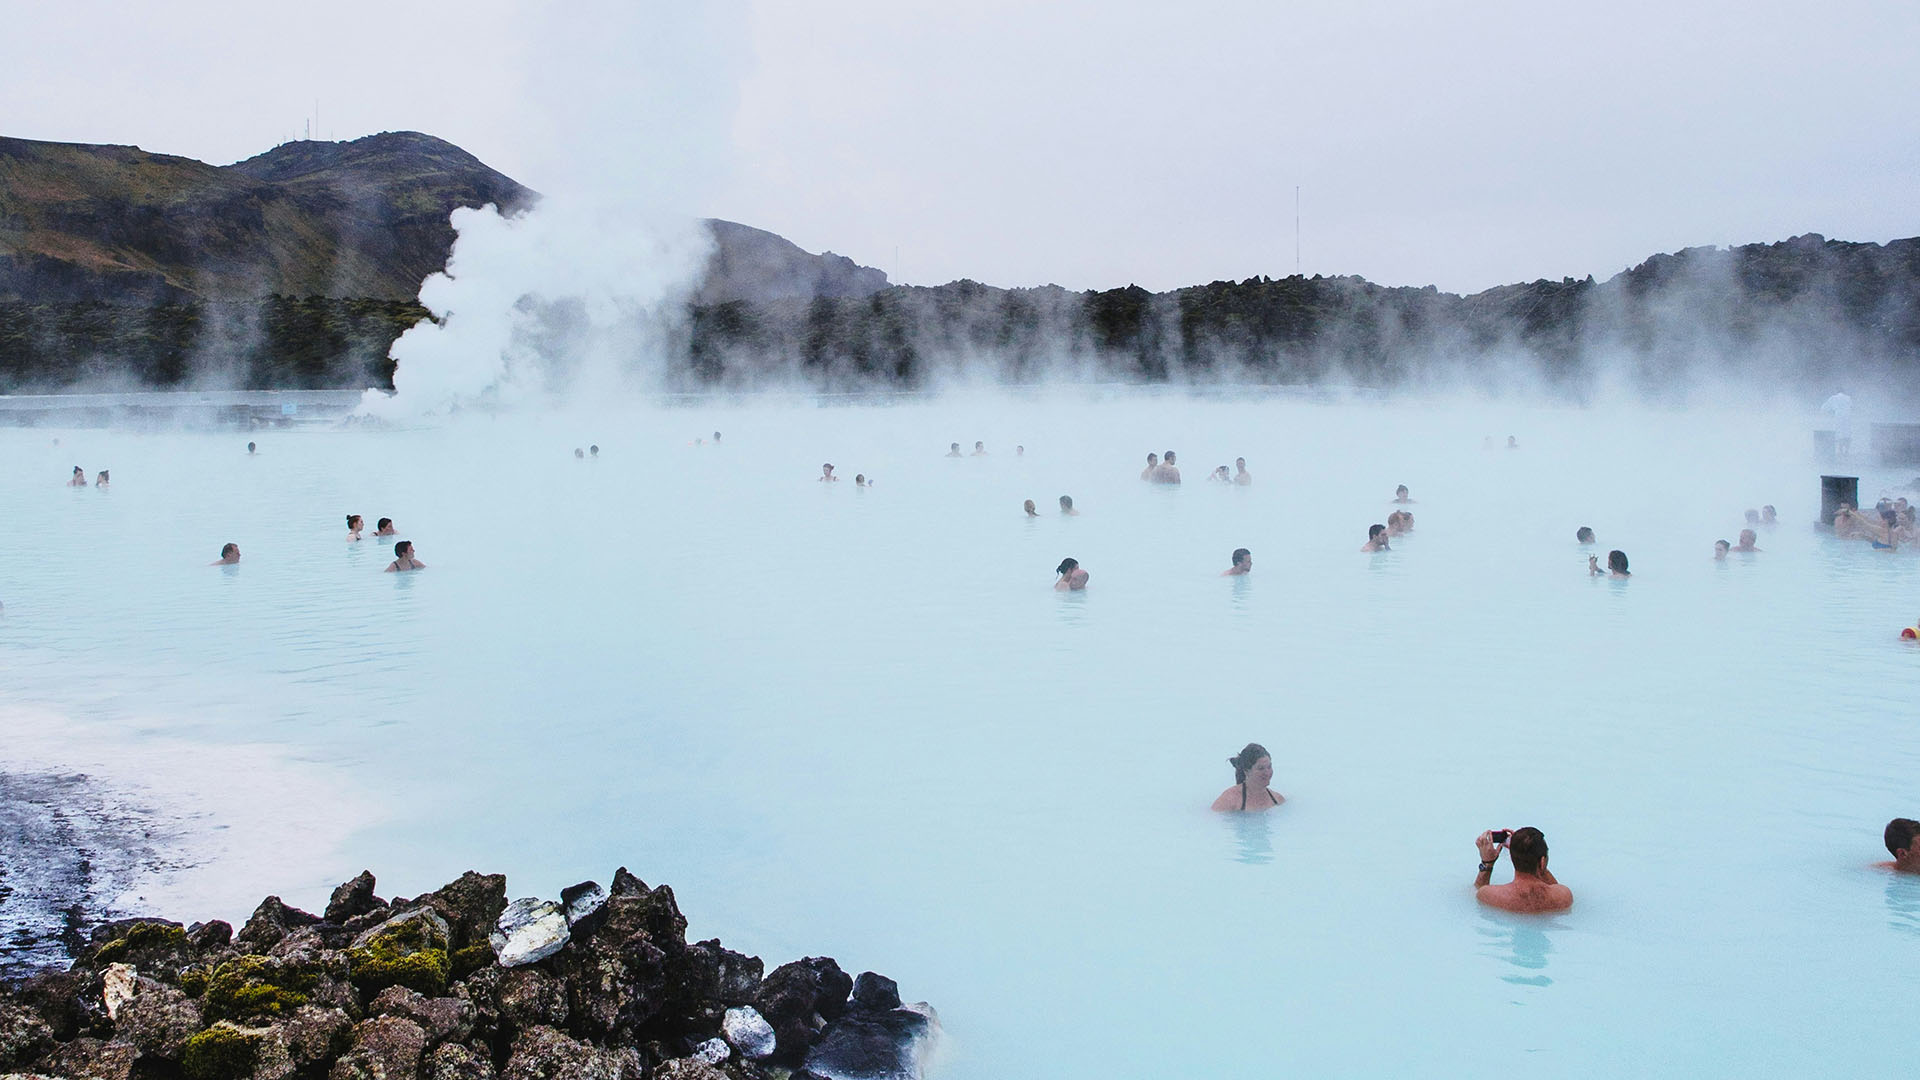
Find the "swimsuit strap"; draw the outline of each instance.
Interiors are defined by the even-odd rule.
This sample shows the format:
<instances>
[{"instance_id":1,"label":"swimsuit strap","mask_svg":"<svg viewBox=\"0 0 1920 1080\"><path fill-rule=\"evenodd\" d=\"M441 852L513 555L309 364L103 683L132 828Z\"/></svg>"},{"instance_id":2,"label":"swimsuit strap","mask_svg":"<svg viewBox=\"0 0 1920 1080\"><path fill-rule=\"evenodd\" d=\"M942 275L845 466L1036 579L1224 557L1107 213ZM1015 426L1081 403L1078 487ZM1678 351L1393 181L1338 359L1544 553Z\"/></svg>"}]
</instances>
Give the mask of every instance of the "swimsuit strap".
<instances>
[{"instance_id":1,"label":"swimsuit strap","mask_svg":"<svg viewBox=\"0 0 1920 1080\"><path fill-rule=\"evenodd\" d=\"M1247 798L1247 791L1245 782L1240 783L1241 795L1241 804L1240 808L1243 812L1246 808Z\"/></svg>"},{"instance_id":2,"label":"swimsuit strap","mask_svg":"<svg viewBox=\"0 0 1920 1080\"><path fill-rule=\"evenodd\" d=\"M1272 792L1269 787L1268 791L1269 797L1273 800L1272 805L1279 805L1280 801L1276 794Z\"/></svg>"}]
</instances>

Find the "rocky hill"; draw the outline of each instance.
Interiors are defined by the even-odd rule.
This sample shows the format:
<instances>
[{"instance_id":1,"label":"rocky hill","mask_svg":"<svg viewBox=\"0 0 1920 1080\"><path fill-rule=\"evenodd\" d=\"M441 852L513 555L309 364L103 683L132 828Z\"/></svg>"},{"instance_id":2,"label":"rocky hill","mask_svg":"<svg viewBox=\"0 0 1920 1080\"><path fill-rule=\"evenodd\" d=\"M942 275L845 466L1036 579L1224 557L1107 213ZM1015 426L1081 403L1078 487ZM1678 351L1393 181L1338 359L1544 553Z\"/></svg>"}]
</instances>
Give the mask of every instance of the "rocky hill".
<instances>
[{"instance_id":1,"label":"rocky hill","mask_svg":"<svg viewBox=\"0 0 1920 1080\"><path fill-rule=\"evenodd\" d=\"M1022 382L1057 374L1129 381L1216 380L1379 387L1525 385L1580 400L1603 384L1659 394L1702 383L1746 380L1770 389L1808 389L1849 378L1907 387L1920 360L1920 239L1854 244L1810 234L1781 242L1660 254L1607 280L1534 281L1462 296L1425 288L1387 288L1356 277L1258 277L1153 293L1135 286L1107 290L1003 289L964 280L937 287L890 286L884 274L833 254L814 255L767 231L713 220L714 253L685 310L684 350L666 373L674 388L928 386L948 372ZM428 313L414 301L421 280L444 265L452 240L451 209L493 203L510 211L532 205L539 196L448 143L415 133L389 133L345 143L292 143L224 168L128 148L0 140L0 392L88 385L323 388L391 385L390 343ZM549 330L564 330L565 305L551 305Z\"/></svg>"},{"instance_id":2,"label":"rocky hill","mask_svg":"<svg viewBox=\"0 0 1920 1080\"><path fill-rule=\"evenodd\" d=\"M535 205L539 195L450 143L420 133L395 131L347 142L293 142L224 168L135 148L0 139L0 392L77 386L226 386L303 388L386 385L392 377L386 353L395 337L429 314L415 300L423 279L444 266L456 234L448 221L453 208L494 204L509 214ZM711 221L716 246L695 301L705 304L865 297L889 286L884 274L837 255L812 255L774 234L731 222Z\"/></svg>"},{"instance_id":3,"label":"rocky hill","mask_svg":"<svg viewBox=\"0 0 1920 1080\"><path fill-rule=\"evenodd\" d=\"M128 147L65 144L0 138L0 301L43 303L105 302L116 305L238 301L275 295L411 301L425 276L443 266L454 235L448 220L452 208L493 203L509 211L530 205L534 193L449 143L416 132L380 134L346 143L293 142L225 168Z\"/></svg>"}]
</instances>

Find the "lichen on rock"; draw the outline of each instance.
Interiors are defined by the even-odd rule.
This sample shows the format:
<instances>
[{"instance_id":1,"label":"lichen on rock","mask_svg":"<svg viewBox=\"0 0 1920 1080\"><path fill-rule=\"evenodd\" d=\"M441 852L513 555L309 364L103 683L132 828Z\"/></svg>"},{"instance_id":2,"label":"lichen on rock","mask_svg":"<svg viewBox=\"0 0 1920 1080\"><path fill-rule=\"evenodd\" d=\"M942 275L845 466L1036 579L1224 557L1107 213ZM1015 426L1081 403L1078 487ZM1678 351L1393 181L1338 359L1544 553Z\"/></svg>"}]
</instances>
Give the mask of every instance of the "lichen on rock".
<instances>
[{"instance_id":1,"label":"lichen on rock","mask_svg":"<svg viewBox=\"0 0 1920 1080\"><path fill-rule=\"evenodd\" d=\"M440 996L447 986L451 970L449 955L451 933L446 921L432 908L420 908L398 915L362 933L346 951L353 985L364 994L375 994L391 986L401 986L429 996Z\"/></svg>"}]
</instances>

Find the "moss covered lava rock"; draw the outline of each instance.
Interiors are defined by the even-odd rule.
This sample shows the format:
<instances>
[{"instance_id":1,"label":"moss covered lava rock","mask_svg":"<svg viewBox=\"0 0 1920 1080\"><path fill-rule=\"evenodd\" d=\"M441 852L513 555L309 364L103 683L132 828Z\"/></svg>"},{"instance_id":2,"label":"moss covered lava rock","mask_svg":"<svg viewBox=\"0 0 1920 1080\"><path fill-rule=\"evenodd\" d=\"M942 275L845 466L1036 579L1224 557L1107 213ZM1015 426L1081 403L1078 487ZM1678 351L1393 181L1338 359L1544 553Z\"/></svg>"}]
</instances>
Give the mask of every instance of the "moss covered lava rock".
<instances>
[{"instance_id":1,"label":"moss covered lava rock","mask_svg":"<svg viewBox=\"0 0 1920 1080\"><path fill-rule=\"evenodd\" d=\"M451 934L448 924L433 908L418 908L383 922L361 934L347 951L352 983L364 994L373 995L390 986L402 986L433 998L445 993L451 970L450 958Z\"/></svg>"},{"instance_id":2,"label":"moss covered lava rock","mask_svg":"<svg viewBox=\"0 0 1920 1080\"><path fill-rule=\"evenodd\" d=\"M281 1017L306 1002L318 981L318 973L301 965L255 955L244 955L219 965L208 979L201 1003L202 1010L209 1020L237 1020Z\"/></svg>"},{"instance_id":3,"label":"moss covered lava rock","mask_svg":"<svg viewBox=\"0 0 1920 1080\"><path fill-rule=\"evenodd\" d=\"M244 1028L227 1021L221 1021L186 1041L181 1060L182 1070L188 1080L241 1080L252 1075L263 1042L268 1033L263 1029Z\"/></svg>"}]
</instances>

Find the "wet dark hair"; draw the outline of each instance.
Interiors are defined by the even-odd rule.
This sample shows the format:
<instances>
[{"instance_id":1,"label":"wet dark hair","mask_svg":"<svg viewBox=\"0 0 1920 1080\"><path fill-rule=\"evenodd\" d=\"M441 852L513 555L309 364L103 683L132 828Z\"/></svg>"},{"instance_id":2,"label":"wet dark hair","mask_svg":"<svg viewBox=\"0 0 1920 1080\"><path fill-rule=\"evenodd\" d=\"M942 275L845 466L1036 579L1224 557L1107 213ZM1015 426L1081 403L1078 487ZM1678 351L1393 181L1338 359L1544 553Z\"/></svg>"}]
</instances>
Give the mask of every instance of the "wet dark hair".
<instances>
[{"instance_id":1,"label":"wet dark hair","mask_svg":"<svg viewBox=\"0 0 1920 1080\"><path fill-rule=\"evenodd\" d=\"M594 455L599 454L599 448L596 443L589 446L589 452Z\"/></svg>"},{"instance_id":2,"label":"wet dark hair","mask_svg":"<svg viewBox=\"0 0 1920 1080\"><path fill-rule=\"evenodd\" d=\"M1150 463L1157 463L1159 460L1159 456L1157 453L1149 452L1147 458Z\"/></svg>"},{"instance_id":3,"label":"wet dark hair","mask_svg":"<svg viewBox=\"0 0 1920 1080\"><path fill-rule=\"evenodd\" d=\"M73 466L73 473L80 475L84 475L84 469L78 465Z\"/></svg>"},{"instance_id":4,"label":"wet dark hair","mask_svg":"<svg viewBox=\"0 0 1920 1080\"><path fill-rule=\"evenodd\" d=\"M1576 540L1580 542L1591 542L1594 538L1593 530L1589 527L1585 526L1580 526L1576 532Z\"/></svg>"},{"instance_id":5,"label":"wet dark hair","mask_svg":"<svg viewBox=\"0 0 1920 1080\"><path fill-rule=\"evenodd\" d=\"M355 514L350 514L346 516L347 528L352 529L356 521L360 521L364 523L361 515Z\"/></svg>"},{"instance_id":6,"label":"wet dark hair","mask_svg":"<svg viewBox=\"0 0 1920 1080\"><path fill-rule=\"evenodd\" d=\"M1056 569L1056 574L1066 574L1073 570L1078 568L1078 563L1076 559L1070 557L1064 559Z\"/></svg>"},{"instance_id":7,"label":"wet dark hair","mask_svg":"<svg viewBox=\"0 0 1920 1080\"><path fill-rule=\"evenodd\" d=\"M395 543L394 550L396 558L404 556L406 552L411 550L413 545L411 541L403 540Z\"/></svg>"},{"instance_id":8,"label":"wet dark hair","mask_svg":"<svg viewBox=\"0 0 1920 1080\"><path fill-rule=\"evenodd\" d=\"M1370 541L1376 538L1382 533L1386 531L1386 525L1376 523L1370 526L1368 532L1368 536Z\"/></svg>"},{"instance_id":9,"label":"wet dark hair","mask_svg":"<svg viewBox=\"0 0 1920 1080\"><path fill-rule=\"evenodd\" d=\"M831 470L833 467L831 463L823 463L823 471L827 470Z\"/></svg>"},{"instance_id":10,"label":"wet dark hair","mask_svg":"<svg viewBox=\"0 0 1920 1080\"><path fill-rule=\"evenodd\" d=\"M1396 494L1406 493L1409 490L1407 485L1401 484L1396 486Z\"/></svg>"},{"instance_id":11,"label":"wet dark hair","mask_svg":"<svg viewBox=\"0 0 1920 1080\"><path fill-rule=\"evenodd\" d=\"M1920 821L1904 818L1895 818L1888 823L1883 834L1884 843L1890 854L1895 854L1897 850L1904 849L1911 851L1914 847L1916 835L1920 835Z\"/></svg>"},{"instance_id":12,"label":"wet dark hair","mask_svg":"<svg viewBox=\"0 0 1920 1080\"><path fill-rule=\"evenodd\" d=\"M1164 461L1169 461L1173 460L1175 456L1175 452L1170 449L1163 454L1162 459Z\"/></svg>"},{"instance_id":13,"label":"wet dark hair","mask_svg":"<svg viewBox=\"0 0 1920 1080\"><path fill-rule=\"evenodd\" d=\"M1233 551L1231 560L1234 565L1241 563L1244 559L1250 557L1250 550L1245 548L1238 548Z\"/></svg>"},{"instance_id":14,"label":"wet dark hair","mask_svg":"<svg viewBox=\"0 0 1920 1080\"><path fill-rule=\"evenodd\" d=\"M248 450L251 451L255 450L256 446L254 442L250 441L247 445Z\"/></svg>"},{"instance_id":15,"label":"wet dark hair","mask_svg":"<svg viewBox=\"0 0 1920 1080\"><path fill-rule=\"evenodd\" d=\"M1616 549L1609 552L1607 561L1610 572L1629 574L1629 568L1628 558L1623 551Z\"/></svg>"},{"instance_id":16,"label":"wet dark hair","mask_svg":"<svg viewBox=\"0 0 1920 1080\"><path fill-rule=\"evenodd\" d=\"M237 543L229 542L224 544L219 555L224 559L230 553L238 553Z\"/></svg>"},{"instance_id":17,"label":"wet dark hair","mask_svg":"<svg viewBox=\"0 0 1920 1080\"><path fill-rule=\"evenodd\" d=\"M1541 863L1548 856L1548 846L1541 831L1533 827L1525 827L1513 831L1508 843L1509 856L1516 872L1538 874Z\"/></svg>"},{"instance_id":18,"label":"wet dark hair","mask_svg":"<svg viewBox=\"0 0 1920 1080\"><path fill-rule=\"evenodd\" d=\"M1059 497L1059 504L1063 509L1072 508L1072 498L1068 495L1063 495Z\"/></svg>"},{"instance_id":19,"label":"wet dark hair","mask_svg":"<svg viewBox=\"0 0 1920 1080\"><path fill-rule=\"evenodd\" d=\"M1236 755L1226 760L1235 769L1235 783L1244 785L1246 781L1246 773L1262 758L1271 758L1270 753L1260 744L1250 742Z\"/></svg>"},{"instance_id":20,"label":"wet dark hair","mask_svg":"<svg viewBox=\"0 0 1920 1080\"><path fill-rule=\"evenodd\" d=\"M1733 546L1726 539L1715 540L1715 547L1724 547L1729 549Z\"/></svg>"},{"instance_id":21,"label":"wet dark hair","mask_svg":"<svg viewBox=\"0 0 1920 1080\"><path fill-rule=\"evenodd\" d=\"M383 517L377 520L377 529L384 529L390 527L392 523L392 519L388 517Z\"/></svg>"}]
</instances>

